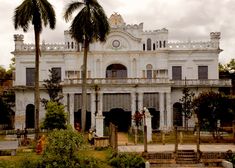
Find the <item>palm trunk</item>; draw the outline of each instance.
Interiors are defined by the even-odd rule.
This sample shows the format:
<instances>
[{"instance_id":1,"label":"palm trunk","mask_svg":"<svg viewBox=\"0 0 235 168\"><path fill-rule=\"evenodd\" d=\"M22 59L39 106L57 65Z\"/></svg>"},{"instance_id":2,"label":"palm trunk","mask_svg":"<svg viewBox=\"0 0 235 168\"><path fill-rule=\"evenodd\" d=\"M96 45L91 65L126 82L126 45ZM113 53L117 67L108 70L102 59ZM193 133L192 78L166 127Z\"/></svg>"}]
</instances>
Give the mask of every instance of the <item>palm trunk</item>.
<instances>
[{"instance_id":1,"label":"palm trunk","mask_svg":"<svg viewBox=\"0 0 235 168\"><path fill-rule=\"evenodd\" d=\"M34 28L35 36L35 90L34 94L35 98L34 96L35 108L35 137L36 141L38 139L39 127L39 113L40 101L39 84L39 56L40 50L39 46L40 40L40 33L36 30L38 29Z\"/></svg>"},{"instance_id":2,"label":"palm trunk","mask_svg":"<svg viewBox=\"0 0 235 168\"><path fill-rule=\"evenodd\" d=\"M87 39L85 39L84 42L84 55L83 59L82 74L82 106L81 117L82 127L82 131L84 132L86 128L86 118L87 102L87 85L86 87L87 83L87 56L89 43Z\"/></svg>"}]
</instances>

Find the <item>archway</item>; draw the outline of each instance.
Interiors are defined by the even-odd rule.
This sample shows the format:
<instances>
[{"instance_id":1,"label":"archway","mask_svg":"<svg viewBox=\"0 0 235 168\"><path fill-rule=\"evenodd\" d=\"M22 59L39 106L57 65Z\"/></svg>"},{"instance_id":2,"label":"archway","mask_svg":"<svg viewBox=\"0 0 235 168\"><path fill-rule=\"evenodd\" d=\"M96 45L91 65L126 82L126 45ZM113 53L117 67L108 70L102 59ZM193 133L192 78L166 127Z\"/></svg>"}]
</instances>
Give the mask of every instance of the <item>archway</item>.
<instances>
[{"instance_id":1,"label":"archway","mask_svg":"<svg viewBox=\"0 0 235 168\"><path fill-rule=\"evenodd\" d=\"M176 126L182 126L183 122L182 113L182 104L178 102L177 102L173 104L173 125Z\"/></svg>"},{"instance_id":2,"label":"archway","mask_svg":"<svg viewBox=\"0 0 235 168\"><path fill-rule=\"evenodd\" d=\"M81 109L77 110L79 111L74 112L74 125L75 127L76 123L79 123L81 127ZM91 112L87 111L86 114L86 126L85 131L88 131L90 129L91 125Z\"/></svg>"},{"instance_id":3,"label":"archway","mask_svg":"<svg viewBox=\"0 0 235 168\"><path fill-rule=\"evenodd\" d=\"M155 131L158 129L159 129L160 123L160 113L158 110L157 112L155 108L148 108L149 111L152 117L152 121L151 119L152 123L152 130Z\"/></svg>"},{"instance_id":4,"label":"archway","mask_svg":"<svg viewBox=\"0 0 235 168\"><path fill-rule=\"evenodd\" d=\"M118 131L123 132L127 132L129 128L131 125L131 112L125 111L123 109L119 108L114 108L109 111L110 112L104 113L105 119L105 125L108 126L110 122L111 122L117 126L118 127Z\"/></svg>"},{"instance_id":5,"label":"archway","mask_svg":"<svg viewBox=\"0 0 235 168\"><path fill-rule=\"evenodd\" d=\"M26 107L26 114L25 127L28 128L35 128L35 106L32 104L28 104Z\"/></svg>"},{"instance_id":6,"label":"archway","mask_svg":"<svg viewBox=\"0 0 235 168\"><path fill-rule=\"evenodd\" d=\"M127 69L124 65L120 64L113 64L109 65L106 69L106 78L127 78Z\"/></svg>"}]
</instances>

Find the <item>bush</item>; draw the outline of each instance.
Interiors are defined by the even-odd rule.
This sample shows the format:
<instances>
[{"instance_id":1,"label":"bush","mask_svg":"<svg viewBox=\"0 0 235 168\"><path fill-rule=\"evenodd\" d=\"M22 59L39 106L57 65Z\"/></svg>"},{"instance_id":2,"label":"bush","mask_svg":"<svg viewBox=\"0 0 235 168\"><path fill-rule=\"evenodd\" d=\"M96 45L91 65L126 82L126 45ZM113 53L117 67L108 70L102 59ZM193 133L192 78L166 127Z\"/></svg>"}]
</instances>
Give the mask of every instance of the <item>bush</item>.
<instances>
[{"instance_id":1,"label":"bush","mask_svg":"<svg viewBox=\"0 0 235 168\"><path fill-rule=\"evenodd\" d=\"M145 160L139 155L131 153L123 153L119 154L115 153L109 160L109 164L114 167L117 168L144 168L145 166Z\"/></svg>"},{"instance_id":2,"label":"bush","mask_svg":"<svg viewBox=\"0 0 235 168\"><path fill-rule=\"evenodd\" d=\"M43 162L46 166L47 168L54 167L52 168L73 167L77 167L78 165L77 151L81 148L82 148L84 143L85 143L84 136L83 138L82 134L76 132L71 129L68 129L64 130L55 130L49 134L48 138L47 136L47 141L45 150L43 154Z\"/></svg>"}]
</instances>

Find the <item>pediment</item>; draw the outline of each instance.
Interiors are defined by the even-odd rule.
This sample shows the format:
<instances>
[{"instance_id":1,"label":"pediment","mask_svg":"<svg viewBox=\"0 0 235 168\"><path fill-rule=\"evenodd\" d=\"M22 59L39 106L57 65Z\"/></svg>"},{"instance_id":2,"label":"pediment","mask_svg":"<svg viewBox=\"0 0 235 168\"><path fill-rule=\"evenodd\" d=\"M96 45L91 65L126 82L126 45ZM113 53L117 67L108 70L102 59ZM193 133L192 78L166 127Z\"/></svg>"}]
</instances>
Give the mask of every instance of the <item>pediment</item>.
<instances>
[{"instance_id":1,"label":"pediment","mask_svg":"<svg viewBox=\"0 0 235 168\"><path fill-rule=\"evenodd\" d=\"M137 47L141 41L141 38L134 37L133 35L125 31L121 30L112 30L108 36L106 41L105 48L105 49L112 50L134 50L136 49L136 45Z\"/></svg>"}]
</instances>

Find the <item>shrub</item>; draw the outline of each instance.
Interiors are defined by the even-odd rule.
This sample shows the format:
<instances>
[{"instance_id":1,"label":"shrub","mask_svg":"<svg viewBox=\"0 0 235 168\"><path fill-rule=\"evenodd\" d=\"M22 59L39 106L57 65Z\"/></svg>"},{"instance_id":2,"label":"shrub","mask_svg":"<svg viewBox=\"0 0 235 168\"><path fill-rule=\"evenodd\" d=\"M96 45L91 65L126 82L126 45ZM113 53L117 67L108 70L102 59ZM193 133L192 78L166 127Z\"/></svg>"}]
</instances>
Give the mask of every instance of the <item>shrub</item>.
<instances>
[{"instance_id":1,"label":"shrub","mask_svg":"<svg viewBox=\"0 0 235 168\"><path fill-rule=\"evenodd\" d=\"M83 138L82 134L76 132L71 129L67 129L65 130L55 130L49 134L48 138L47 136L47 141L45 150L42 157L43 159L43 164L46 165L46 168L58 168L69 167L73 168L74 167L78 167L79 165L77 154L77 152L81 147L82 149L84 142L85 144L84 136Z\"/></svg>"},{"instance_id":2,"label":"shrub","mask_svg":"<svg viewBox=\"0 0 235 168\"><path fill-rule=\"evenodd\" d=\"M119 154L115 153L116 154L113 154L111 158L109 160L109 164L114 167L117 168L144 168L145 166L145 161L140 155L131 153L123 153Z\"/></svg>"}]
</instances>

